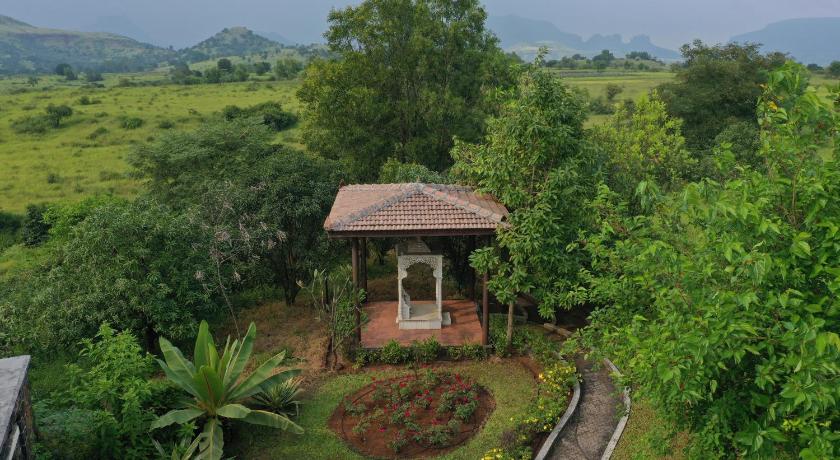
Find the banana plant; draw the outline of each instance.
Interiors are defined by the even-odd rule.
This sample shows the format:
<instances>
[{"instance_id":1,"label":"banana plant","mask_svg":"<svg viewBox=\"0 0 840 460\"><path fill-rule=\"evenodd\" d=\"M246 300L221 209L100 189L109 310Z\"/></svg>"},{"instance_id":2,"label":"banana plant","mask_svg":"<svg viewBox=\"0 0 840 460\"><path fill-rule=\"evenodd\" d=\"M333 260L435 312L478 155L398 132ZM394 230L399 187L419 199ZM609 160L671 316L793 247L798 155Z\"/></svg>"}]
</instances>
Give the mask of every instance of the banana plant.
<instances>
[{"instance_id":1,"label":"banana plant","mask_svg":"<svg viewBox=\"0 0 840 460\"><path fill-rule=\"evenodd\" d=\"M168 412L153 422L151 428L156 429L176 423L183 424L199 418L206 418L199 444L199 459L220 460L223 454L222 419L230 419L287 430L299 434L303 432L302 428L290 420L286 415L248 408L244 405L250 398L279 383L294 377L301 371L294 369L273 374L278 365L285 360L285 352L281 352L269 359L247 376L245 371L252 352L256 333L256 326L252 322L243 340L230 341L229 336L220 355L214 343L206 321L201 321L192 362L185 358L181 351L164 338L160 338L160 347L165 361L157 360L168 379L192 397L186 407Z\"/></svg>"}]
</instances>

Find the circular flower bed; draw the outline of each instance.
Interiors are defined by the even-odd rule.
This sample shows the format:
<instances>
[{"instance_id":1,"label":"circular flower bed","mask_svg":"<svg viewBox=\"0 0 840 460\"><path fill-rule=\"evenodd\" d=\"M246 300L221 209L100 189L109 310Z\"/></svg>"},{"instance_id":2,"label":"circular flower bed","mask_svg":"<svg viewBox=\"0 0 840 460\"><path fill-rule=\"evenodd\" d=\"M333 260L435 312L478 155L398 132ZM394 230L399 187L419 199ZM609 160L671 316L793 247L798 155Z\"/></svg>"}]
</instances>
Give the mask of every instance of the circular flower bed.
<instances>
[{"instance_id":1,"label":"circular flower bed","mask_svg":"<svg viewBox=\"0 0 840 460\"><path fill-rule=\"evenodd\" d=\"M329 425L358 452L374 457L396 458L436 456L463 443L474 435L494 407L493 399L488 392L476 383L456 373L428 370L385 380L377 380L372 376L372 383L347 398L335 411Z\"/></svg>"}]
</instances>

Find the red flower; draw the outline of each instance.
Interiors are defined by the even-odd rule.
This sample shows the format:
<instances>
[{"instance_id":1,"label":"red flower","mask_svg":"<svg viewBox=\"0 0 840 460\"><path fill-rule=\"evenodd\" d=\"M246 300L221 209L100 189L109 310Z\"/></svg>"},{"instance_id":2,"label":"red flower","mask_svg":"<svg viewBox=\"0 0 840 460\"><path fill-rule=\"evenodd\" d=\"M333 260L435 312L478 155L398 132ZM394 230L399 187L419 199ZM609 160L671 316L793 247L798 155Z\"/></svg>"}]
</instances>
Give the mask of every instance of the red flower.
<instances>
[{"instance_id":1,"label":"red flower","mask_svg":"<svg viewBox=\"0 0 840 460\"><path fill-rule=\"evenodd\" d=\"M399 386L402 388L404 388L406 385L406 383L404 382L400 382Z\"/></svg>"},{"instance_id":2,"label":"red flower","mask_svg":"<svg viewBox=\"0 0 840 460\"><path fill-rule=\"evenodd\" d=\"M410 417L410 415L411 415L409 410L407 410L404 412L404 416L406 417Z\"/></svg>"},{"instance_id":3,"label":"red flower","mask_svg":"<svg viewBox=\"0 0 840 460\"><path fill-rule=\"evenodd\" d=\"M379 430L381 432L385 432L386 430L386 428L384 427L380 427Z\"/></svg>"}]
</instances>

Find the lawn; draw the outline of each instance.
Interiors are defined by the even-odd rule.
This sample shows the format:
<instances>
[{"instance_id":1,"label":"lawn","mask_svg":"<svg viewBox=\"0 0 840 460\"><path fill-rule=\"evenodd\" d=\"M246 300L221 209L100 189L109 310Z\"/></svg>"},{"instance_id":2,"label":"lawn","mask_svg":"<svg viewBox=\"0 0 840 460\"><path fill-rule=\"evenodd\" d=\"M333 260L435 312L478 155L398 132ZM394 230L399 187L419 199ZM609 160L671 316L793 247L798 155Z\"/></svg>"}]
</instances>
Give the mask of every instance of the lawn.
<instances>
[{"instance_id":1,"label":"lawn","mask_svg":"<svg viewBox=\"0 0 840 460\"><path fill-rule=\"evenodd\" d=\"M292 458L321 459L359 459L364 458L349 449L345 443L328 428L327 421L344 396L354 392L371 382L371 376L380 379L411 372L405 367L363 371L356 373L329 376L311 388L303 401L299 422L305 430L305 434L298 436L262 427L240 426L234 428L227 452L240 458L257 459ZM470 377L483 386L494 396L496 407L481 431L463 446L439 458L477 460L487 451L498 446L502 432L510 426L510 418L527 410L528 402L536 395L536 381L532 373L515 359L491 360L486 361L445 364L441 365L440 369L455 369L462 374Z\"/></svg>"},{"instance_id":2,"label":"lawn","mask_svg":"<svg viewBox=\"0 0 840 460\"><path fill-rule=\"evenodd\" d=\"M30 87L23 78L0 80L0 203L0 210L20 213L31 203L75 201L97 193L112 193L124 196L135 195L140 189L140 183L126 174L129 169L126 158L133 145L152 140L165 131L161 126L171 125L176 130L193 129L228 105L248 106L267 101L279 101L287 110L298 111L298 104L294 92L299 84L295 81L253 82L185 86L168 84L152 86L119 86L120 79L136 82L162 80L163 74L136 74L108 75L102 88L89 87L80 82L65 82L55 77L42 77L36 86ZM42 134L21 134L12 130L11 123L23 117L41 114L48 104L66 104L72 108L74 114L62 122L62 126ZM299 145L296 129L278 134L278 141ZM133 129L123 127L127 118L140 118L142 125ZM81 99L85 95L91 103L83 104Z\"/></svg>"},{"instance_id":3,"label":"lawn","mask_svg":"<svg viewBox=\"0 0 840 460\"><path fill-rule=\"evenodd\" d=\"M689 436L686 432L675 432L669 429L669 424L658 414L647 400L641 399L633 399L631 413L624 431L612 456L613 460L647 460L651 459L672 460L681 460L686 458L683 452L684 447L688 444Z\"/></svg>"}]
</instances>

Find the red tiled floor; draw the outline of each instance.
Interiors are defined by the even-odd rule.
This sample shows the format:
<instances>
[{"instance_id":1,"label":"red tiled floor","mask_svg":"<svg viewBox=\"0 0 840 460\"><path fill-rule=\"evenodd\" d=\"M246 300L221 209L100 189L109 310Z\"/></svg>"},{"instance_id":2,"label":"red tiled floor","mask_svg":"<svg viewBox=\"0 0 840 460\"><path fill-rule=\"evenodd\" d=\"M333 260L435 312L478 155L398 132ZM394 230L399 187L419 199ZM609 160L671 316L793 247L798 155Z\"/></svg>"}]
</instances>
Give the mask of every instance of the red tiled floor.
<instances>
[{"instance_id":1,"label":"red tiled floor","mask_svg":"<svg viewBox=\"0 0 840 460\"><path fill-rule=\"evenodd\" d=\"M477 344L481 342L481 325L473 302L468 300L443 300L443 310L450 312L452 324L441 329L421 330L400 330L396 321L397 307L397 301L390 301L370 302L363 308L368 316L368 322L362 329L362 348L380 348L393 339L405 346L416 340L420 341L430 337L435 337L440 344L446 346L455 346L467 343Z\"/></svg>"}]
</instances>

